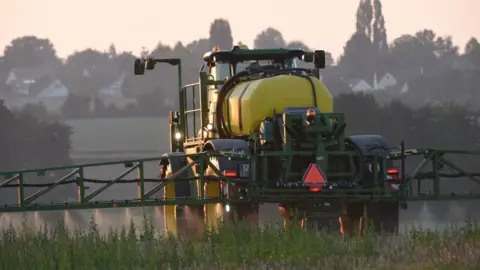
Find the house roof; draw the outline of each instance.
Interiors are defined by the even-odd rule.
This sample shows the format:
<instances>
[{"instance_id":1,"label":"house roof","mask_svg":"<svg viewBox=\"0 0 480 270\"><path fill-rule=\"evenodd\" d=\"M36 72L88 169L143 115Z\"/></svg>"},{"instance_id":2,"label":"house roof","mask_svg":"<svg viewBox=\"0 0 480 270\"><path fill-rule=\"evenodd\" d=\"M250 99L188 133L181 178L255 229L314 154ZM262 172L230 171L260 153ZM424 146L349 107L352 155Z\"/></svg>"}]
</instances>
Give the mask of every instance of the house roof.
<instances>
[{"instance_id":1,"label":"house roof","mask_svg":"<svg viewBox=\"0 0 480 270\"><path fill-rule=\"evenodd\" d=\"M12 68L10 72L7 80L10 81L14 81L20 79L36 80L44 76L55 77L55 73L53 69L45 67L39 67L37 68Z\"/></svg>"}]
</instances>

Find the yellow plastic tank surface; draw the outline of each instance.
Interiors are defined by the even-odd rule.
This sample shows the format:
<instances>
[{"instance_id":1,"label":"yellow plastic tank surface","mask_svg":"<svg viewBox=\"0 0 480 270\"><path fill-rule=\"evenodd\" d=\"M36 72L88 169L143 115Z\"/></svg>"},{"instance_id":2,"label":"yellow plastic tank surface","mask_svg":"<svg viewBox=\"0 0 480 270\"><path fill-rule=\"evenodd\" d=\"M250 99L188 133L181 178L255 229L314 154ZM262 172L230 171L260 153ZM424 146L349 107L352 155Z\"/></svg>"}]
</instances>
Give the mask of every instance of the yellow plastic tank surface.
<instances>
[{"instance_id":1,"label":"yellow plastic tank surface","mask_svg":"<svg viewBox=\"0 0 480 270\"><path fill-rule=\"evenodd\" d=\"M283 112L285 108L292 107L307 107L315 105L313 91L311 83L304 77L292 75L280 75L274 77L254 80L240 83L233 88L226 97L224 102L223 111L226 123L230 124L233 136L248 135L258 129L259 125L264 118L268 116L273 116L274 108L277 113ZM315 89L318 109L322 112L328 113L333 111L333 97L324 84L318 79L314 77L310 77Z\"/></svg>"}]
</instances>

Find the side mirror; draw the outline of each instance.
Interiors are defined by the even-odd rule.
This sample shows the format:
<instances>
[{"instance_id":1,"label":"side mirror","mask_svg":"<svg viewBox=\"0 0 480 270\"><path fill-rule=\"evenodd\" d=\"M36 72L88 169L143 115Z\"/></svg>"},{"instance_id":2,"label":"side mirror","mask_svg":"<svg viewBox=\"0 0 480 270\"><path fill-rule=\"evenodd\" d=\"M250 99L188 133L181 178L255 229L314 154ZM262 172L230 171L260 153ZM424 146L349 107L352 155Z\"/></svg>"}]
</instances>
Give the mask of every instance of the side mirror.
<instances>
[{"instance_id":1,"label":"side mirror","mask_svg":"<svg viewBox=\"0 0 480 270\"><path fill-rule=\"evenodd\" d=\"M302 61L306 62L307 63L312 63L314 60L314 53L312 52L305 52L303 56Z\"/></svg>"},{"instance_id":2,"label":"side mirror","mask_svg":"<svg viewBox=\"0 0 480 270\"><path fill-rule=\"evenodd\" d=\"M148 58L146 61L146 69L149 70L153 70L155 67L155 62L153 58Z\"/></svg>"},{"instance_id":3,"label":"side mirror","mask_svg":"<svg viewBox=\"0 0 480 270\"><path fill-rule=\"evenodd\" d=\"M320 69L324 69L326 66L326 52L323 50L316 50L314 53L314 62L315 68Z\"/></svg>"},{"instance_id":4,"label":"side mirror","mask_svg":"<svg viewBox=\"0 0 480 270\"><path fill-rule=\"evenodd\" d=\"M134 74L137 75L143 75L145 72L145 63L144 61L140 59L136 59L134 65Z\"/></svg>"}]
</instances>

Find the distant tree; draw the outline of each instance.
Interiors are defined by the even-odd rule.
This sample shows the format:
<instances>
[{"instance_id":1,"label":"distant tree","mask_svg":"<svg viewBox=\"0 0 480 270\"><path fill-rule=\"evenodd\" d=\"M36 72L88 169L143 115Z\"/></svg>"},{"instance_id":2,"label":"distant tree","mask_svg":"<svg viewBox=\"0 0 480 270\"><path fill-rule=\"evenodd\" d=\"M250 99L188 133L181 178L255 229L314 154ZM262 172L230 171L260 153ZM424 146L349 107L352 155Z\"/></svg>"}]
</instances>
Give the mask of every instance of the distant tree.
<instances>
[{"instance_id":1,"label":"distant tree","mask_svg":"<svg viewBox=\"0 0 480 270\"><path fill-rule=\"evenodd\" d=\"M373 74L378 61L378 52L377 48L373 45L369 38L362 32L356 32L347 42L344 48L344 52L337 63L342 70L344 75L349 77L366 78L370 78Z\"/></svg>"},{"instance_id":2,"label":"distant tree","mask_svg":"<svg viewBox=\"0 0 480 270\"><path fill-rule=\"evenodd\" d=\"M34 116L40 121L47 122L51 122L59 119L50 113L49 113L44 103L28 103L22 108L21 112L29 114Z\"/></svg>"},{"instance_id":3,"label":"distant tree","mask_svg":"<svg viewBox=\"0 0 480 270\"><path fill-rule=\"evenodd\" d=\"M480 83L480 71L466 72L462 72L461 70L447 69L435 75L425 76L421 76L409 82L409 91L401 95L402 101L412 107L418 108L427 104L443 104L448 103L466 105L471 109L478 109L480 106L480 97L478 94L478 86Z\"/></svg>"},{"instance_id":4,"label":"distant tree","mask_svg":"<svg viewBox=\"0 0 480 270\"><path fill-rule=\"evenodd\" d=\"M424 29L417 32L415 36L418 38L420 42L424 45L425 49L430 50L435 53L438 58L445 57L454 56L458 55L459 48L453 44L452 38L450 36L442 37L437 37L435 31L428 29Z\"/></svg>"},{"instance_id":5,"label":"distant tree","mask_svg":"<svg viewBox=\"0 0 480 270\"><path fill-rule=\"evenodd\" d=\"M373 11L372 0L361 0L357 9L356 18L356 32L361 33L363 33L369 39L371 39L372 35L372 27L371 25L373 17Z\"/></svg>"},{"instance_id":6,"label":"distant tree","mask_svg":"<svg viewBox=\"0 0 480 270\"><path fill-rule=\"evenodd\" d=\"M424 147L428 148L478 150L480 146L477 142L480 135L480 126L477 121L479 113L469 111L467 107L450 104L427 105L414 110L410 108L403 103L396 100L384 106L379 106L371 94L346 94L336 97L335 111L345 113L348 125L346 130L348 135L379 134L386 138L390 146L397 146L403 139L409 147ZM462 168L478 166L478 159L466 158L466 165Z\"/></svg>"},{"instance_id":7,"label":"distant tree","mask_svg":"<svg viewBox=\"0 0 480 270\"><path fill-rule=\"evenodd\" d=\"M170 46L166 45L161 42L159 42L155 48L150 52L148 52L148 56L156 58L164 58L168 55L171 55L172 53L172 49Z\"/></svg>"},{"instance_id":8,"label":"distant tree","mask_svg":"<svg viewBox=\"0 0 480 270\"><path fill-rule=\"evenodd\" d=\"M2 83L6 81L8 72L9 71L11 67L7 66L7 64L5 60L5 57L0 57L0 83Z\"/></svg>"},{"instance_id":9,"label":"distant tree","mask_svg":"<svg viewBox=\"0 0 480 270\"><path fill-rule=\"evenodd\" d=\"M438 37L435 43L436 47L436 51L439 55L440 57L445 56L456 56L460 53L458 53L459 49L458 46L454 45L451 36L447 36L445 37Z\"/></svg>"},{"instance_id":10,"label":"distant tree","mask_svg":"<svg viewBox=\"0 0 480 270\"><path fill-rule=\"evenodd\" d=\"M331 53L330 52L326 52L326 67L330 67L334 65L335 65L335 61Z\"/></svg>"},{"instance_id":11,"label":"distant tree","mask_svg":"<svg viewBox=\"0 0 480 270\"><path fill-rule=\"evenodd\" d=\"M152 93L156 88L161 87L166 90L165 95L169 97L175 98L178 94L177 69L167 64L157 64L154 70L145 72L144 76L137 76L133 75L133 63L132 61L131 71L127 76L122 86L122 92L125 96L133 98L138 98L141 96L145 96ZM167 58L176 57L183 52L188 52L180 42L176 46L176 54L171 47L160 42L146 57L163 58ZM156 100L158 106L162 106L164 100ZM184 71L189 68L186 63L182 62ZM183 61L186 57L180 57Z\"/></svg>"},{"instance_id":12,"label":"distant tree","mask_svg":"<svg viewBox=\"0 0 480 270\"><path fill-rule=\"evenodd\" d=\"M377 120L381 111L381 107L376 102L373 96L371 95L361 93L355 94L350 92L350 93L338 95L335 99L334 108L335 112L344 113L347 121L349 122L346 130L348 135L353 135L372 134L379 133L380 129L381 123Z\"/></svg>"},{"instance_id":13,"label":"distant tree","mask_svg":"<svg viewBox=\"0 0 480 270\"><path fill-rule=\"evenodd\" d=\"M469 59L471 63L477 66L475 67L480 67L480 45L479 41L475 38L472 37L467 43L465 47L465 56Z\"/></svg>"},{"instance_id":14,"label":"distant tree","mask_svg":"<svg viewBox=\"0 0 480 270\"><path fill-rule=\"evenodd\" d=\"M302 42L297 40L293 41L290 41L287 45L286 47L290 49L298 49L306 51L310 51L311 49L306 45Z\"/></svg>"},{"instance_id":15,"label":"distant tree","mask_svg":"<svg viewBox=\"0 0 480 270\"><path fill-rule=\"evenodd\" d=\"M38 106L35 111L31 105L22 110L15 112L10 111L0 103L0 125L3 129L0 133L0 148L2 152L0 156L1 171L9 171L47 167L63 166L72 165L72 161L69 156L71 146L70 141L71 132L70 127L58 122L54 122L46 119L39 120L36 113L46 113ZM75 187L70 185L57 188L48 194L46 200L51 201L58 201L67 200L68 197L75 196L76 192ZM32 174L25 174L23 180L27 183L45 183L52 182L61 178L64 173L70 173L63 171L56 171L53 177L49 175L43 176ZM0 204L6 204L17 203L17 195L9 189L0 189Z\"/></svg>"},{"instance_id":16,"label":"distant tree","mask_svg":"<svg viewBox=\"0 0 480 270\"><path fill-rule=\"evenodd\" d=\"M6 82L10 68L7 65L4 57L0 57L0 96L6 97L12 94L12 88L11 86L6 84Z\"/></svg>"},{"instance_id":17,"label":"distant tree","mask_svg":"<svg viewBox=\"0 0 480 270\"><path fill-rule=\"evenodd\" d=\"M414 69L419 70L422 68L427 68L431 67L436 63L437 59L430 43L426 42L427 39L409 35L404 35L392 41L393 43L390 48L390 58L391 68L399 70Z\"/></svg>"},{"instance_id":18,"label":"distant tree","mask_svg":"<svg viewBox=\"0 0 480 270\"><path fill-rule=\"evenodd\" d=\"M254 41L254 48L258 49L279 48L284 48L287 46L285 41L280 31L276 29L270 27L268 28L257 35Z\"/></svg>"},{"instance_id":19,"label":"distant tree","mask_svg":"<svg viewBox=\"0 0 480 270\"><path fill-rule=\"evenodd\" d=\"M147 94L139 95L138 100L138 104L136 109L139 115L146 116L155 116L164 115L170 108L165 108L165 107L162 101L165 99L165 93L160 87L156 87L152 92Z\"/></svg>"},{"instance_id":20,"label":"distant tree","mask_svg":"<svg viewBox=\"0 0 480 270\"><path fill-rule=\"evenodd\" d=\"M132 74L128 74L125 79L121 87L122 94L126 97L128 98L132 98L136 97L137 94L141 94L144 90L140 89L145 85L145 82L142 83L139 77Z\"/></svg>"},{"instance_id":21,"label":"distant tree","mask_svg":"<svg viewBox=\"0 0 480 270\"><path fill-rule=\"evenodd\" d=\"M73 93L69 93L66 100L62 106L61 110L62 112L62 116L68 119L72 118L83 118L91 116L91 102L92 98L88 96L79 96Z\"/></svg>"},{"instance_id":22,"label":"distant tree","mask_svg":"<svg viewBox=\"0 0 480 270\"><path fill-rule=\"evenodd\" d=\"M182 61L183 69L182 73L184 81L189 82L193 82L198 81L198 73L199 69L204 62L203 59L203 55L208 51L206 51L201 54L197 54L193 53L185 46L180 42L178 42L173 49L172 52L173 57L180 58ZM177 82L175 77L168 79L175 83ZM174 94L178 93L176 88L172 88ZM208 49L211 50L212 48ZM172 68L169 69L172 70Z\"/></svg>"},{"instance_id":23,"label":"distant tree","mask_svg":"<svg viewBox=\"0 0 480 270\"><path fill-rule=\"evenodd\" d=\"M374 46L377 48L380 55L384 55L388 54L387 31L385 27L385 21L382 10L382 6L380 0L373 0L373 11L374 17L371 32L372 30L372 35L371 40Z\"/></svg>"},{"instance_id":24,"label":"distant tree","mask_svg":"<svg viewBox=\"0 0 480 270\"><path fill-rule=\"evenodd\" d=\"M115 67L116 71L115 73L119 76L124 73L128 74L132 74L133 72L133 64L136 58L132 53L133 52L124 52L120 53L117 53L115 58L113 60Z\"/></svg>"},{"instance_id":25,"label":"distant tree","mask_svg":"<svg viewBox=\"0 0 480 270\"><path fill-rule=\"evenodd\" d=\"M111 43L108 50L108 54L110 58L116 58L117 56L117 51L115 46L112 42L112 45Z\"/></svg>"},{"instance_id":26,"label":"distant tree","mask_svg":"<svg viewBox=\"0 0 480 270\"><path fill-rule=\"evenodd\" d=\"M429 29L424 29L420 31L418 31L416 32L415 37L428 49L432 51L436 50L435 45L436 34L433 30Z\"/></svg>"},{"instance_id":27,"label":"distant tree","mask_svg":"<svg viewBox=\"0 0 480 270\"><path fill-rule=\"evenodd\" d=\"M69 56L66 60L61 73L61 80L71 93L77 96L89 97L92 102L93 100L93 109L101 104L95 104L100 90L113 84L113 82L119 78L118 70L114 59L111 58L111 54L107 53L103 53L92 49L88 49L83 51L77 52Z\"/></svg>"},{"instance_id":28,"label":"distant tree","mask_svg":"<svg viewBox=\"0 0 480 270\"><path fill-rule=\"evenodd\" d=\"M12 40L10 44L5 47L4 52L5 61L8 66L12 68L27 68L45 66L45 65L56 68L60 65L60 63L53 45L49 39L43 39L33 36L24 36Z\"/></svg>"},{"instance_id":29,"label":"distant tree","mask_svg":"<svg viewBox=\"0 0 480 270\"><path fill-rule=\"evenodd\" d=\"M287 44L286 48L293 49L298 49L306 51L310 51L314 50L303 43L303 42L295 40L296 41L291 41ZM326 52L326 66L333 66L334 64L334 60L331 54L332 53ZM305 67L312 68L313 66L313 64L306 64L306 62L304 66L303 63L301 67Z\"/></svg>"},{"instance_id":30,"label":"distant tree","mask_svg":"<svg viewBox=\"0 0 480 270\"><path fill-rule=\"evenodd\" d=\"M223 49L231 49L233 46L233 40L232 33L230 25L228 21L224 19L216 19L211 23L209 34L210 34L209 38L210 42L210 48L213 48L213 46L218 46Z\"/></svg>"},{"instance_id":31,"label":"distant tree","mask_svg":"<svg viewBox=\"0 0 480 270\"><path fill-rule=\"evenodd\" d=\"M203 38L192 42L186 45L186 48L192 53L200 57L201 56L212 49L214 47L212 47L209 39Z\"/></svg>"},{"instance_id":32,"label":"distant tree","mask_svg":"<svg viewBox=\"0 0 480 270\"><path fill-rule=\"evenodd\" d=\"M10 170L17 170L23 168L33 168L49 166L70 165L71 161L69 157L71 128L59 123L45 120L40 121L33 113L40 113L44 114L47 112L38 107L32 110L33 106L29 106L22 110L14 113L10 111L4 106L0 104L0 124L2 128L0 135L0 149L2 149L2 154L0 157L0 163L3 171Z\"/></svg>"}]
</instances>

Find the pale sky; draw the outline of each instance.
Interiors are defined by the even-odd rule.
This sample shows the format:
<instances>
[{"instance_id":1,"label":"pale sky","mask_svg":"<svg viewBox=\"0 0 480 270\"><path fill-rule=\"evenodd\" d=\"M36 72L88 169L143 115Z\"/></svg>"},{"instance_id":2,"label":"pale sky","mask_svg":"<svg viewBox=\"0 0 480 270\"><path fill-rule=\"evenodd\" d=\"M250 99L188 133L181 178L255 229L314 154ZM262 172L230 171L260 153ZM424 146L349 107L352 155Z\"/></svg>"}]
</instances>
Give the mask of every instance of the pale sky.
<instances>
[{"instance_id":1,"label":"pale sky","mask_svg":"<svg viewBox=\"0 0 480 270\"><path fill-rule=\"evenodd\" d=\"M172 45L178 41L186 43L199 38L208 37L209 26L215 18L225 18L230 22L235 42L241 41L251 46L256 35L269 26L279 29L287 41L301 40L313 49L324 49L333 53L335 58L341 54L345 43L354 31L355 25L355 13L360 0L305 0L301 1L283 0L254 0L232 1L178 0L174 1L150 0L1 0L0 9L0 48L4 47L14 38L25 35L34 35L50 39L56 47L59 56L64 57L76 50L81 50L89 47L106 51L110 43L114 43L119 51L132 51L137 55L143 46L152 49L160 41L165 44ZM473 36L480 38L480 0L382 0L384 14L389 42L403 34L412 33L424 28L432 29L439 35L452 35L455 43L459 45L462 51L466 42Z\"/></svg>"}]
</instances>

